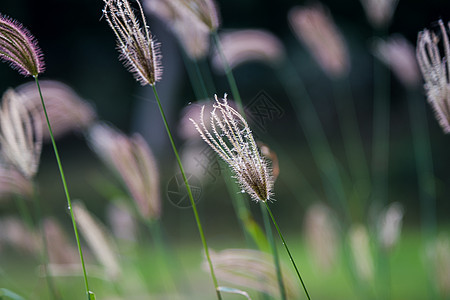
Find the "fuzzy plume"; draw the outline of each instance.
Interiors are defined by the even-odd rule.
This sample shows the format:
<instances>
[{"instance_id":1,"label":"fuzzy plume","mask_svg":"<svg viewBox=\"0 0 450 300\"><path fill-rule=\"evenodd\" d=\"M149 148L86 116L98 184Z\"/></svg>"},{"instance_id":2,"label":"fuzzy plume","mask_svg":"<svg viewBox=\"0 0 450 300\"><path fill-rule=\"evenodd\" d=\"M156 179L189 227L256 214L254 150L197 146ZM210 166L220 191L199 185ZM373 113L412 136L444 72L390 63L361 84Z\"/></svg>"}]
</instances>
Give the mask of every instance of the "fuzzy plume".
<instances>
[{"instance_id":1,"label":"fuzzy plume","mask_svg":"<svg viewBox=\"0 0 450 300\"><path fill-rule=\"evenodd\" d=\"M161 206L159 192L159 180L156 162L148 145L140 134L136 134L130 137L105 124L100 123L93 126L89 131L89 142L92 148L106 164L116 171L123 181L135 201L141 215L145 218L149 218L156 219L160 217L161 211Z\"/></svg>"},{"instance_id":2,"label":"fuzzy plume","mask_svg":"<svg viewBox=\"0 0 450 300\"><path fill-rule=\"evenodd\" d=\"M24 28L22 24L3 15L0 15L0 60L9 63L12 68L17 70L21 75L28 76L36 76L44 71L44 65L43 56L34 36L25 28Z\"/></svg>"},{"instance_id":3,"label":"fuzzy plume","mask_svg":"<svg viewBox=\"0 0 450 300\"><path fill-rule=\"evenodd\" d=\"M340 33L331 16L324 6L318 5L300 7L298 6L291 9L288 16L289 21L292 29L301 42L302 41L325 73L331 77L338 77L347 74L350 68L350 61L347 46L341 33Z\"/></svg>"},{"instance_id":4,"label":"fuzzy plume","mask_svg":"<svg viewBox=\"0 0 450 300\"><path fill-rule=\"evenodd\" d=\"M230 165L243 191L247 192L253 200L264 202L271 199L274 180L268 162L263 158L246 121L236 110L229 106L225 94L224 98L221 102L215 95L215 101L214 108L210 114L210 121L211 129L208 129L204 121L204 106L201 110L199 124L192 119L190 119L202 138L224 161Z\"/></svg>"},{"instance_id":5,"label":"fuzzy plume","mask_svg":"<svg viewBox=\"0 0 450 300\"><path fill-rule=\"evenodd\" d=\"M140 19L137 18L128 0L103 0L105 4L103 12L108 23L114 32L117 38L117 46L120 53L119 59L124 62L125 67L132 73L137 81L142 85L153 85L161 79L162 72L161 59L159 48L159 43L155 42L147 25L142 7L139 1L136 0L140 14Z\"/></svg>"},{"instance_id":6,"label":"fuzzy plume","mask_svg":"<svg viewBox=\"0 0 450 300\"><path fill-rule=\"evenodd\" d=\"M266 293L275 298L279 298L280 296L275 266L273 262L273 258L268 254L261 251L250 249L226 249L219 252L211 251L211 256L216 272L218 278L236 285ZM283 272L283 279L287 293L288 299L298 299L299 290L291 273ZM287 269L282 263L282 271ZM207 267L206 263L203 263L204 269Z\"/></svg>"},{"instance_id":7,"label":"fuzzy plume","mask_svg":"<svg viewBox=\"0 0 450 300\"><path fill-rule=\"evenodd\" d=\"M52 125L52 132L55 138L62 136L67 133L73 131L80 131L86 128L90 125L98 118L94 107L79 96L68 86L60 82L51 80L41 80L40 85L45 102L46 109ZM45 117L39 93L36 87L35 83L27 83L19 86L15 89L16 93L20 95L26 107L39 114L35 117L43 119L42 126L45 127L43 131L44 135L44 140L49 140L50 136L45 121Z\"/></svg>"},{"instance_id":8,"label":"fuzzy plume","mask_svg":"<svg viewBox=\"0 0 450 300\"><path fill-rule=\"evenodd\" d=\"M285 55L285 50L283 44L276 36L269 32L264 30L249 29L247 30L239 30L225 33L220 35L220 40L226 60L232 68L249 61L256 61L266 63L270 65L275 65L281 61L282 61ZM216 51L213 58L213 66L218 70L224 73L225 71L219 53Z\"/></svg>"},{"instance_id":9,"label":"fuzzy plume","mask_svg":"<svg viewBox=\"0 0 450 300\"><path fill-rule=\"evenodd\" d=\"M428 100L434 111L437 119L442 128L445 133L450 133L450 87L449 83L450 65L450 47L449 38L446 29L442 20L438 20L441 33L441 39L434 33L426 29L418 34L418 39L417 43L416 54L419 66L425 81L425 88ZM439 43L442 39L442 47L444 50L444 54L442 58L439 49Z\"/></svg>"},{"instance_id":10,"label":"fuzzy plume","mask_svg":"<svg viewBox=\"0 0 450 300\"><path fill-rule=\"evenodd\" d=\"M210 28L204 23L185 6L180 1L150 0L146 0L144 3L144 8L152 14L161 19L170 28L189 57L195 60L199 59L205 56L208 52L210 44Z\"/></svg>"},{"instance_id":11,"label":"fuzzy plume","mask_svg":"<svg viewBox=\"0 0 450 300\"><path fill-rule=\"evenodd\" d=\"M400 81L407 87L414 87L418 85L420 81L420 74L415 55L414 47L406 40L406 38L400 35L393 35L388 40L384 41L380 39L376 40L373 45L375 55L388 66L389 66Z\"/></svg>"},{"instance_id":12,"label":"fuzzy plume","mask_svg":"<svg viewBox=\"0 0 450 300\"><path fill-rule=\"evenodd\" d=\"M35 118L36 114L25 106L19 95L11 89L4 94L2 106L0 112L0 144L3 157L12 165L16 167L26 178L30 179L36 174L39 164L40 156L42 147L43 129L40 119Z\"/></svg>"}]
</instances>

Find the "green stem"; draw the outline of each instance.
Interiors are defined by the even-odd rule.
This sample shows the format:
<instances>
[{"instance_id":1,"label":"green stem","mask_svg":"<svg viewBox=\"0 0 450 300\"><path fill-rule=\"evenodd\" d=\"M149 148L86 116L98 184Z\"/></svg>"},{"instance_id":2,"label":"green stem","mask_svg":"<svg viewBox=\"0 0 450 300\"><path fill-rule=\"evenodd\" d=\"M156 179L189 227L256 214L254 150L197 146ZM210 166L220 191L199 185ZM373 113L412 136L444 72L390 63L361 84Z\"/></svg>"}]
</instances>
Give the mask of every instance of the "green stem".
<instances>
[{"instance_id":1,"label":"green stem","mask_svg":"<svg viewBox=\"0 0 450 300\"><path fill-rule=\"evenodd\" d=\"M203 89L203 85L205 85L200 82L201 80L202 79L198 77L198 73L197 72L193 66L194 62L190 59L184 51L183 50L182 55L183 61L190 81L196 98L196 100L200 100L207 96L207 92Z\"/></svg>"},{"instance_id":2,"label":"green stem","mask_svg":"<svg viewBox=\"0 0 450 300\"><path fill-rule=\"evenodd\" d=\"M224 54L223 50L217 31L213 31L212 34L217 50L219 54L224 67L229 85L234 99L238 107L239 112L243 116L245 116L244 109L240 94L233 74L229 64Z\"/></svg>"},{"instance_id":3,"label":"green stem","mask_svg":"<svg viewBox=\"0 0 450 300\"><path fill-rule=\"evenodd\" d=\"M282 243L284 246L298 277L304 290L308 300L310 300L311 299L299 271L291 254L283 236L275 219L272 213L267 201L264 201L264 203L268 212L277 231L279 236L282 241Z\"/></svg>"},{"instance_id":4,"label":"green stem","mask_svg":"<svg viewBox=\"0 0 450 300\"><path fill-rule=\"evenodd\" d=\"M374 201L383 205L387 202L388 196L388 182L389 152L390 108L390 73L380 61L374 61L374 86L373 121L373 138L372 155L373 189L372 187Z\"/></svg>"},{"instance_id":5,"label":"green stem","mask_svg":"<svg viewBox=\"0 0 450 300\"><path fill-rule=\"evenodd\" d=\"M336 106L339 117L342 134L344 140L345 150L352 180L356 194L354 206L360 208L356 212L359 216L358 220L362 220L364 204L366 204L360 200L366 201L368 197L370 189L370 174L368 164L363 145L361 136L360 127L356 116L355 105L348 77L346 77L339 80L337 79L333 81L336 96L335 99Z\"/></svg>"},{"instance_id":6,"label":"green stem","mask_svg":"<svg viewBox=\"0 0 450 300\"><path fill-rule=\"evenodd\" d=\"M283 64L283 66L278 69L276 74L284 88L287 94L292 106L296 112L296 116L303 129L315 162L320 172L326 196L329 202L333 202L336 209L341 211L346 221L350 221L347 202L348 198L346 194L345 188L337 161L331 148L317 112L308 92L305 87L303 81L290 61L286 60Z\"/></svg>"},{"instance_id":7,"label":"green stem","mask_svg":"<svg viewBox=\"0 0 450 300\"><path fill-rule=\"evenodd\" d=\"M37 195L36 188L35 184L33 182L33 195L35 207L37 218L37 222L39 229L42 241L41 257L42 263L43 271L52 299L61 299L61 298L57 290L53 280L53 277L49 274L48 269L49 258L48 257L48 247L47 240L45 232L45 228L43 227L42 220L42 213L40 200Z\"/></svg>"},{"instance_id":8,"label":"green stem","mask_svg":"<svg viewBox=\"0 0 450 300\"><path fill-rule=\"evenodd\" d=\"M218 288L218 283L214 271L208 248L203 230L198 213L188 181L179 155L176 147L169 127L157 92L155 85L152 85L153 90L160 112L163 121L174 153L176 157L178 165L184 181L190 201L199 232L204 249L206 257L208 262L211 275L217 296L218 300L222 299L220 292Z\"/></svg>"},{"instance_id":9,"label":"green stem","mask_svg":"<svg viewBox=\"0 0 450 300\"><path fill-rule=\"evenodd\" d=\"M281 298L282 300L286 300L286 292L283 280L282 275L279 257L278 253L273 236L273 233L271 228L269 216L267 211L262 203L260 203L261 212L263 217L264 226L266 231L266 235L268 239L270 245L272 249L273 258L275 266L278 283L280 291Z\"/></svg>"},{"instance_id":10,"label":"green stem","mask_svg":"<svg viewBox=\"0 0 450 300\"><path fill-rule=\"evenodd\" d=\"M70 197L65 177L60 158L55 141L51 127L47 112L38 79L38 75L34 76L35 80L39 93L43 110L48 128L54 151L59 169L60 174L65 193L72 222L74 232L76 240L82 268L85 286L87 298L89 300L92 293L90 292L88 283L87 274L82 251L78 232L74 214L72 208L71 200Z\"/></svg>"},{"instance_id":11,"label":"green stem","mask_svg":"<svg viewBox=\"0 0 450 300\"><path fill-rule=\"evenodd\" d=\"M176 283L176 275L171 271L175 269L172 266L175 259L174 255L172 255L172 259L170 261L168 258L171 254L162 236L160 224L159 220L151 220L147 218L144 220L150 232L154 242L156 249L157 257L162 257L163 264L165 264L166 270L170 270L167 275L172 278L171 279L172 286L175 290L179 289ZM179 271L182 268L178 268ZM164 268L161 268L161 272L162 270Z\"/></svg>"}]
</instances>

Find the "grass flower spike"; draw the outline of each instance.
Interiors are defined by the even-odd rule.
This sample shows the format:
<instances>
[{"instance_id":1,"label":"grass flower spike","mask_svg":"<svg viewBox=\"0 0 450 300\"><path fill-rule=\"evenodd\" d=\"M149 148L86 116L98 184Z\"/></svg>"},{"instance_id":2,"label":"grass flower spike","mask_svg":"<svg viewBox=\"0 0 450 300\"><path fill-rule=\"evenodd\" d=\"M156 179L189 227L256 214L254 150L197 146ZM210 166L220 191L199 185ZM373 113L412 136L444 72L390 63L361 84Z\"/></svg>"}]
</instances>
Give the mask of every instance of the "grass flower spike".
<instances>
[{"instance_id":1,"label":"grass flower spike","mask_svg":"<svg viewBox=\"0 0 450 300\"><path fill-rule=\"evenodd\" d=\"M252 132L244 118L234 109L229 106L225 94L224 98L221 102L215 95L216 102L210 116L211 130L207 128L204 121L204 108L201 112L199 124L191 119L202 138L233 170L243 191L247 192L253 200L265 202L272 196L273 181L270 168L266 160L262 158L258 146L254 140Z\"/></svg>"},{"instance_id":2,"label":"grass flower spike","mask_svg":"<svg viewBox=\"0 0 450 300\"><path fill-rule=\"evenodd\" d=\"M148 145L140 134L136 134L130 137L104 124L100 123L93 126L89 131L89 143L96 153L111 167L115 170L122 179L131 195L135 201L141 215L146 219L159 219L161 212L161 203L159 193L159 179L156 162Z\"/></svg>"},{"instance_id":3,"label":"grass flower spike","mask_svg":"<svg viewBox=\"0 0 450 300\"><path fill-rule=\"evenodd\" d=\"M19 73L25 76L36 76L44 71L43 55L33 35L18 22L0 14L0 60L9 63L12 68L18 70Z\"/></svg>"},{"instance_id":4,"label":"grass flower spike","mask_svg":"<svg viewBox=\"0 0 450 300\"><path fill-rule=\"evenodd\" d=\"M117 38L118 49L120 53L119 59L123 61L128 70L133 73L135 79L143 85L153 85L160 80L162 73L161 61L161 56L159 52L159 44L155 42L149 30L146 22L141 4L137 0L141 17L141 21L136 17L133 9L128 0L104 0L105 4L104 11L104 15L108 23L113 30Z\"/></svg>"},{"instance_id":5,"label":"grass flower spike","mask_svg":"<svg viewBox=\"0 0 450 300\"><path fill-rule=\"evenodd\" d=\"M38 168L42 146L43 133L42 126L39 119L33 118L34 114L24 106L23 102L20 96L11 89L7 91L3 97L2 107L0 111L0 143L3 155L6 160L17 168L23 175L29 179L33 177L36 173Z\"/></svg>"},{"instance_id":6,"label":"grass flower spike","mask_svg":"<svg viewBox=\"0 0 450 300\"><path fill-rule=\"evenodd\" d=\"M427 94L428 101L435 112L438 121L445 133L450 133L450 98L449 87L450 55L450 47L449 38L447 34L446 28L442 20L438 20L441 32L444 54L442 58L439 49L439 45L440 38L435 34L426 29L418 34L418 39L417 43L416 54L420 69L424 78L425 82L424 86Z\"/></svg>"}]
</instances>

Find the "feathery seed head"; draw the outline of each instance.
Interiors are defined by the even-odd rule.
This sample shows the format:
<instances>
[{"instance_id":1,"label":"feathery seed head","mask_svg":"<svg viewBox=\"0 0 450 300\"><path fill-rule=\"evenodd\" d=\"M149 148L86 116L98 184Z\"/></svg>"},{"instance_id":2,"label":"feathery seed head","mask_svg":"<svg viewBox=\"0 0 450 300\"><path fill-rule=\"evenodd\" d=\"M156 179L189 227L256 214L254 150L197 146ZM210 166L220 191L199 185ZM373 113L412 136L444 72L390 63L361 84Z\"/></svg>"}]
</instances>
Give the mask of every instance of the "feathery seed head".
<instances>
[{"instance_id":1,"label":"feathery seed head","mask_svg":"<svg viewBox=\"0 0 450 300\"><path fill-rule=\"evenodd\" d=\"M199 18L180 1L175 0L171 1L159 0L148 0L144 2L144 7L152 14L159 18L166 23L178 39L181 45L190 58L194 60L200 59L206 55L208 51L210 43L210 30L206 24L202 22Z\"/></svg>"},{"instance_id":2,"label":"feathery seed head","mask_svg":"<svg viewBox=\"0 0 450 300\"><path fill-rule=\"evenodd\" d=\"M137 18L128 0L103 0L105 4L103 12L106 19L109 25L113 30L117 38L117 44L120 54L119 59L124 62L125 67L132 73L137 81L142 85L153 85L161 79L162 72L161 59L161 55L159 49L159 43L155 42L147 25L142 7L138 0L136 2L139 8L140 15L140 19Z\"/></svg>"},{"instance_id":3,"label":"feathery seed head","mask_svg":"<svg viewBox=\"0 0 450 300\"><path fill-rule=\"evenodd\" d=\"M347 74L350 68L350 61L347 47L343 37L325 7L321 5L315 5L303 7L295 7L291 9L288 15L289 22L292 29L300 41L302 41L308 49L319 65L328 76L333 77L338 77Z\"/></svg>"},{"instance_id":4,"label":"feathery seed head","mask_svg":"<svg viewBox=\"0 0 450 300\"><path fill-rule=\"evenodd\" d=\"M259 250L247 249L225 249L219 252L210 250L211 259L213 263L216 274L219 279L238 285L245 288L252 289L268 294L275 298L280 298L280 293L275 266L272 257L268 254ZM295 279L290 272L286 272L287 268L281 263L282 275L288 299L298 299L299 295L298 285L295 283ZM203 264L204 269L207 269L206 260Z\"/></svg>"},{"instance_id":5,"label":"feathery seed head","mask_svg":"<svg viewBox=\"0 0 450 300\"><path fill-rule=\"evenodd\" d=\"M77 201L73 205L73 210L76 220L79 225L80 231L92 251L97 259L103 265L106 275L107 275L114 280L118 278L121 274L121 270L117 251L117 247L112 237L104 224L103 224L94 217L81 202Z\"/></svg>"},{"instance_id":6,"label":"feathery seed head","mask_svg":"<svg viewBox=\"0 0 450 300\"><path fill-rule=\"evenodd\" d=\"M220 40L226 60L232 68L249 61L257 61L269 64L270 65L275 65L281 61L282 61L285 55L285 50L283 44L276 36L269 32L264 30L238 30L236 31L228 32L220 35ZM213 58L213 66L218 70L225 74L224 65L217 50Z\"/></svg>"},{"instance_id":7,"label":"feathery seed head","mask_svg":"<svg viewBox=\"0 0 450 300\"><path fill-rule=\"evenodd\" d=\"M400 81L407 87L414 87L418 85L420 81L420 75L415 54L414 48L402 35L395 35L384 41L380 39L375 40L373 47L375 55L388 66L389 66Z\"/></svg>"},{"instance_id":8,"label":"feathery seed head","mask_svg":"<svg viewBox=\"0 0 450 300\"><path fill-rule=\"evenodd\" d=\"M253 200L266 202L272 195L273 183L274 183L268 161L263 158L255 141L252 133L246 121L236 110L229 106L225 94L224 99L221 101L215 96L216 101L210 114L210 125L211 129L208 129L204 120L204 108L201 110L199 123L190 119L202 138L224 161L230 165L243 191L247 192Z\"/></svg>"},{"instance_id":9,"label":"feathery seed head","mask_svg":"<svg viewBox=\"0 0 450 300\"><path fill-rule=\"evenodd\" d=\"M36 114L30 109L25 106L21 97L11 89L4 94L2 106L0 112L0 144L3 157L10 163L16 167L26 178L31 179L36 173L38 168L42 146L43 131L43 127L41 123L41 119L36 118Z\"/></svg>"},{"instance_id":10,"label":"feathery seed head","mask_svg":"<svg viewBox=\"0 0 450 300\"><path fill-rule=\"evenodd\" d=\"M0 198L11 195L19 195L24 197L31 198L33 191L32 182L28 179L19 171L15 168L4 166L4 163L0 163Z\"/></svg>"},{"instance_id":11,"label":"feathery seed head","mask_svg":"<svg viewBox=\"0 0 450 300\"><path fill-rule=\"evenodd\" d=\"M21 75L28 76L36 76L44 71L44 64L42 52L38 46L35 38L22 24L5 16L0 14L0 60L9 63L12 68L17 70Z\"/></svg>"},{"instance_id":12,"label":"feathery seed head","mask_svg":"<svg viewBox=\"0 0 450 300\"><path fill-rule=\"evenodd\" d=\"M208 27L211 32L215 32L220 25L220 20L218 11L216 3L212 0L178 0L178 4L181 10L184 8L186 12L190 12L193 16L199 20Z\"/></svg>"},{"instance_id":13,"label":"feathery seed head","mask_svg":"<svg viewBox=\"0 0 450 300\"><path fill-rule=\"evenodd\" d=\"M46 109L49 117L52 122L52 132L55 138L59 137L71 131L80 131L92 124L97 117L94 107L89 103L84 100L78 95L68 86L60 82L51 80L41 80L40 85L43 96L45 100ZM33 110L37 114L36 118L40 118L44 121L45 117L39 93L34 82L30 82L19 86L15 90L21 97L28 108ZM44 140L49 140L50 138L46 123L42 121Z\"/></svg>"},{"instance_id":14,"label":"feathery seed head","mask_svg":"<svg viewBox=\"0 0 450 300\"><path fill-rule=\"evenodd\" d=\"M122 133L105 124L96 124L90 129L88 134L89 142L94 151L113 169L117 172L125 184L129 192L135 201L141 215L145 218L158 219L161 213L161 208L159 192L159 180L156 162L147 143L139 134L129 137Z\"/></svg>"},{"instance_id":15,"label":"feathery seed head","mask_svg":"<svg viewBox=\"0 0 450 300\"><path fill-rule=\"evenodd\" d=\"M432 107L439 123L445 133L450 133L450 81L449 76L450 72L450 47L449 38L446 29L442 20L439 20L439 25L441 32L444 54L442 58L439 49L439 45L440 39L437 34L425 29L418 34L418 38L416 52L417 59L420 69L425 81L424 87L426 91L428 101Z\"/></svg>"},{"instance_id":16,"label":"feathery seed head","mask_svg":"<svg viewBox=\"0 0 450 300\"><path fill-rule=\"evenodd\" d=\"M362 5L365 11L367 17L369 21L373 27L378 27L378 28L389 25L393 16L396 7L399 0L361 0Z\"/></svg>"}]
</instances>

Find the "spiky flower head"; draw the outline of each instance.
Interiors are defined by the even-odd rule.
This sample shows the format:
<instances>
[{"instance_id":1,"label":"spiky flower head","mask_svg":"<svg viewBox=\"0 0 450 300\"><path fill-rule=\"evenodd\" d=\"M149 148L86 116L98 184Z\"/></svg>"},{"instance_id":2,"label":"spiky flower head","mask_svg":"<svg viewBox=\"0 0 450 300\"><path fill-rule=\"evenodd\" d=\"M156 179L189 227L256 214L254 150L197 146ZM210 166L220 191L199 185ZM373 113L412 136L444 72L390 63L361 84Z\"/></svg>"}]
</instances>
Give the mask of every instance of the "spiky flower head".
<instances>
[{"instance_id":1,"label":"spiky flower head","mask_svg":"<svg viewBox=\"0 0 450 300\"><path fill-rule=\"evenodd\" d=\"M258 250L248 249L225 249L219 252L210 250L211 259L213 263L216 274L219 279L245 288L252 289L268 294L276 299L280 299L280 293L275 266L272 257L266 253ZM298 299L299 295L298 287L292 274L285 271L289 269L282 264L281 268L283 272L282 275L288 299ZM207 269L206 260L203 264L203 268Z\"/></svg>"},{"instance_id":2,"label":"spiky flower head","mask_svg":"<svg viewBox=\"0 0 450 300\"><path fill-rule=\"evenodd\" d=\"M103 123L99 123L91 127L89 131L89 142L94 151L119 175L125 184L129 192L135 201L141 215L145 218L150 218L155 219L159 218L161 212L161 208L159 192L159 180L156 162L148 145L140 134L136 134L131 137L129 137L117 130Z\"/></svg>"},{"instance_id":3,"label":"spiky flower head","mask_svg":"<svg viewBox=\"0 0 450 300\"><path fill-rule=\"evenodd\" d=\"M281 62L285 56L285 49L281 41L273 34L267 31L258 29L249 29L245 30L238 30L225 33L220 35L220 40L226 60L232 69L239 65L251 61L256 61L269 64L270 65L275 65ZM220 72L225 73L225 68L217 50L213 57L213 66Z\"/></svg>"},{"instance_id":4,"label":"spiky flower head","mask_svg":"<svg viewBox=\"0 0 450 300\"><path fill-rule=\"evenodd\" d=\"M191 14L200 21L208 27L211 32L216 31L220 24L220 20L218 11L216 3L212 0L176 0L173 2L181 8L179 9L183 9Z\"/></svg>"},{"instance_id":5,"label":"spiky flower head","mask_svg":"<svg viewBox=\"0 0 450 300\"><path fill-rule=\"evenodd\" d=\"M20 172L16 168L9 166L5 166L4 163L0 163L0 198L12 195L19 195L23 197L31 198L33 191L32 182L28 179Z\"/></svg>"},{"instance_id":6,"label":"spiky flower head","mask_svg":"<svg viewBox=\"0 0 450 300\"><path fill-rule=\"evenodd\" d=\"M12 68L17 70L21 75L28 76L36 76L44 71L44 65L43 56L41 51L34 36L21 24L15 20L0 14L0 60L9 63Z\"/></svg>"},{"instance_id":7,"label":"spiky flower head","mask_svg":"<svg viewBox=\"0 0 450 300\"><path fill-rule=\"evenodd\" d=\"M0 112L0 140L1 152L3 156L7 161L18 169L23 175L29 179L33 177L36 173L38 168L42 146L43 132L43 127L40 119L35 118L36 114L25 106L20 96L11 89L4 94L2 106Z\"/></svg>"},{"instance_id":8,"label":"spiky flower head","mask_svg":"<svg viewBox=\"0 0 450 300\"><path fill-rule=\"evenodd\" d=\"M56 138L73 131L81 131L91 125L97 119L97 115L93 106L82 98L70 87L58 81L50 80L40 80L41 91L45 101L46 110L51 122L53 136ZM34 82L29 82L15 88L16 93L20 95L23 100L25 105L37 113L37 118L45 119L45 117L39 93ZM50 140L50 135L44 120L41 125L44 126L44 140Z\"/></svg>"},{"instance_id":9,"label":"spiky flower head","mask_svg":"<svg viewBox=\"0 0 450 300\"><path fill-rule=\"evenodd\" d=\"M427 98L435 113L437 120L445 133L450 133L450 80L449 76L450 72L450 47L449 38L446 29L442 20L438 21L441 32L439 36L433 32L425 29L418 34L416 53L417 58L420 69L425 81L425 87ZM444 54L442 58L439 49L439 43L442 39Z\"/></svg>"},{"instance_id":10,"label":"spiky flower head","mask_svg":"<svg viewBox=\"0 0 450 300\"><path fill-rule=\"evenodd\" d=\"M73 205L73 209L76 220L79 225L80 231L95 256L104 268L106 275L113 279L117 279L120 276L121 272L117 251L117 247L111 235L105 226L91 214L83 204L77 200Z\"/></svg>"},{"instance_id":11,"label":"spiky flower head","mask_svg":"<svg viewBox=\"0 0 450 300\"><path fill-rule=\"evenodd\" d=\"M413 87L418 86L420 79L420 74L415 55L415 50L412 44L401 35L394 35L385 41L380 39L376 39L373 45L374 54L389 67L401 82L407 87Z\"/></svg>"},{"instance_id":12,"label":"spiky flower head","mask_svg":"<svg viewBox=\"0 0 450 300\"><path fill-rule=\"evenodd\" d=\"M182 3L184 1L179 1L175 0L171 1L161 0L146 0L144 3L144 8L152 14L161 19L165 23L166 23L178 39L181 45L190 58L197 60L207 55L210 44L210 28Z\"/></svg>"},{"instance_id":13,"label":"spiky flower head","mask_svg":"<svg viewBox=\"0 0 450 300\"><path fill-rule=\"evenodd\" d=\"M125 67L132 73L137 81L142 85L153 85L161 79L162 72L161 57L159 50L159 43L155 42L147 25L142 7L139 1L136 0L140 14L140 19L137 18L128 0L103 0L105 5L103 12L108 23L113 30L117 38L117 46L120 53L119 59L124 62Z\"/></svg>"},{"instance_id":14,"label":"spiky flower head","mask_svg":"<svg viewBox=\"0 0 450 300\"><path fill-rule=\"evenodd\" d=\"M243 191L248 193L253 200L265 202L272 196L273 183L273 179L268 161L263 158L246 121L237 111L228 105L226 93L221 102L215 94L215 103L210 114L210 129L205 125L204 116L204 105L202 108L199 123L190 118L202 138L224 161L230 165Z\"/></svg>"},{"instance_id":15,"label":"spiky flower head","mask_svg":"<svg viewBox=\"0 0 450 300\"><path fill-rule=\"evenodd\" d=\"M343 37L333 20L330 14L324 6L319 4L307 6L296 6L289 11L288 18L292 29L298 38L306 47L326 74L331 77L339 77L347 74L350 68L350 60L347 47Z\"/></svg>"},{"instance_id":16,"label":"spiky flower head","mask_svg":"<svg viewBox=\"0 0 450 300\"><path fill-rule=\"evenodd\" d=\"M398 3L398 0L360 0L363 7L367 17L372 26L380 28L389 25L394 14L394 12Z\"/></svg>"}]
</instances>

